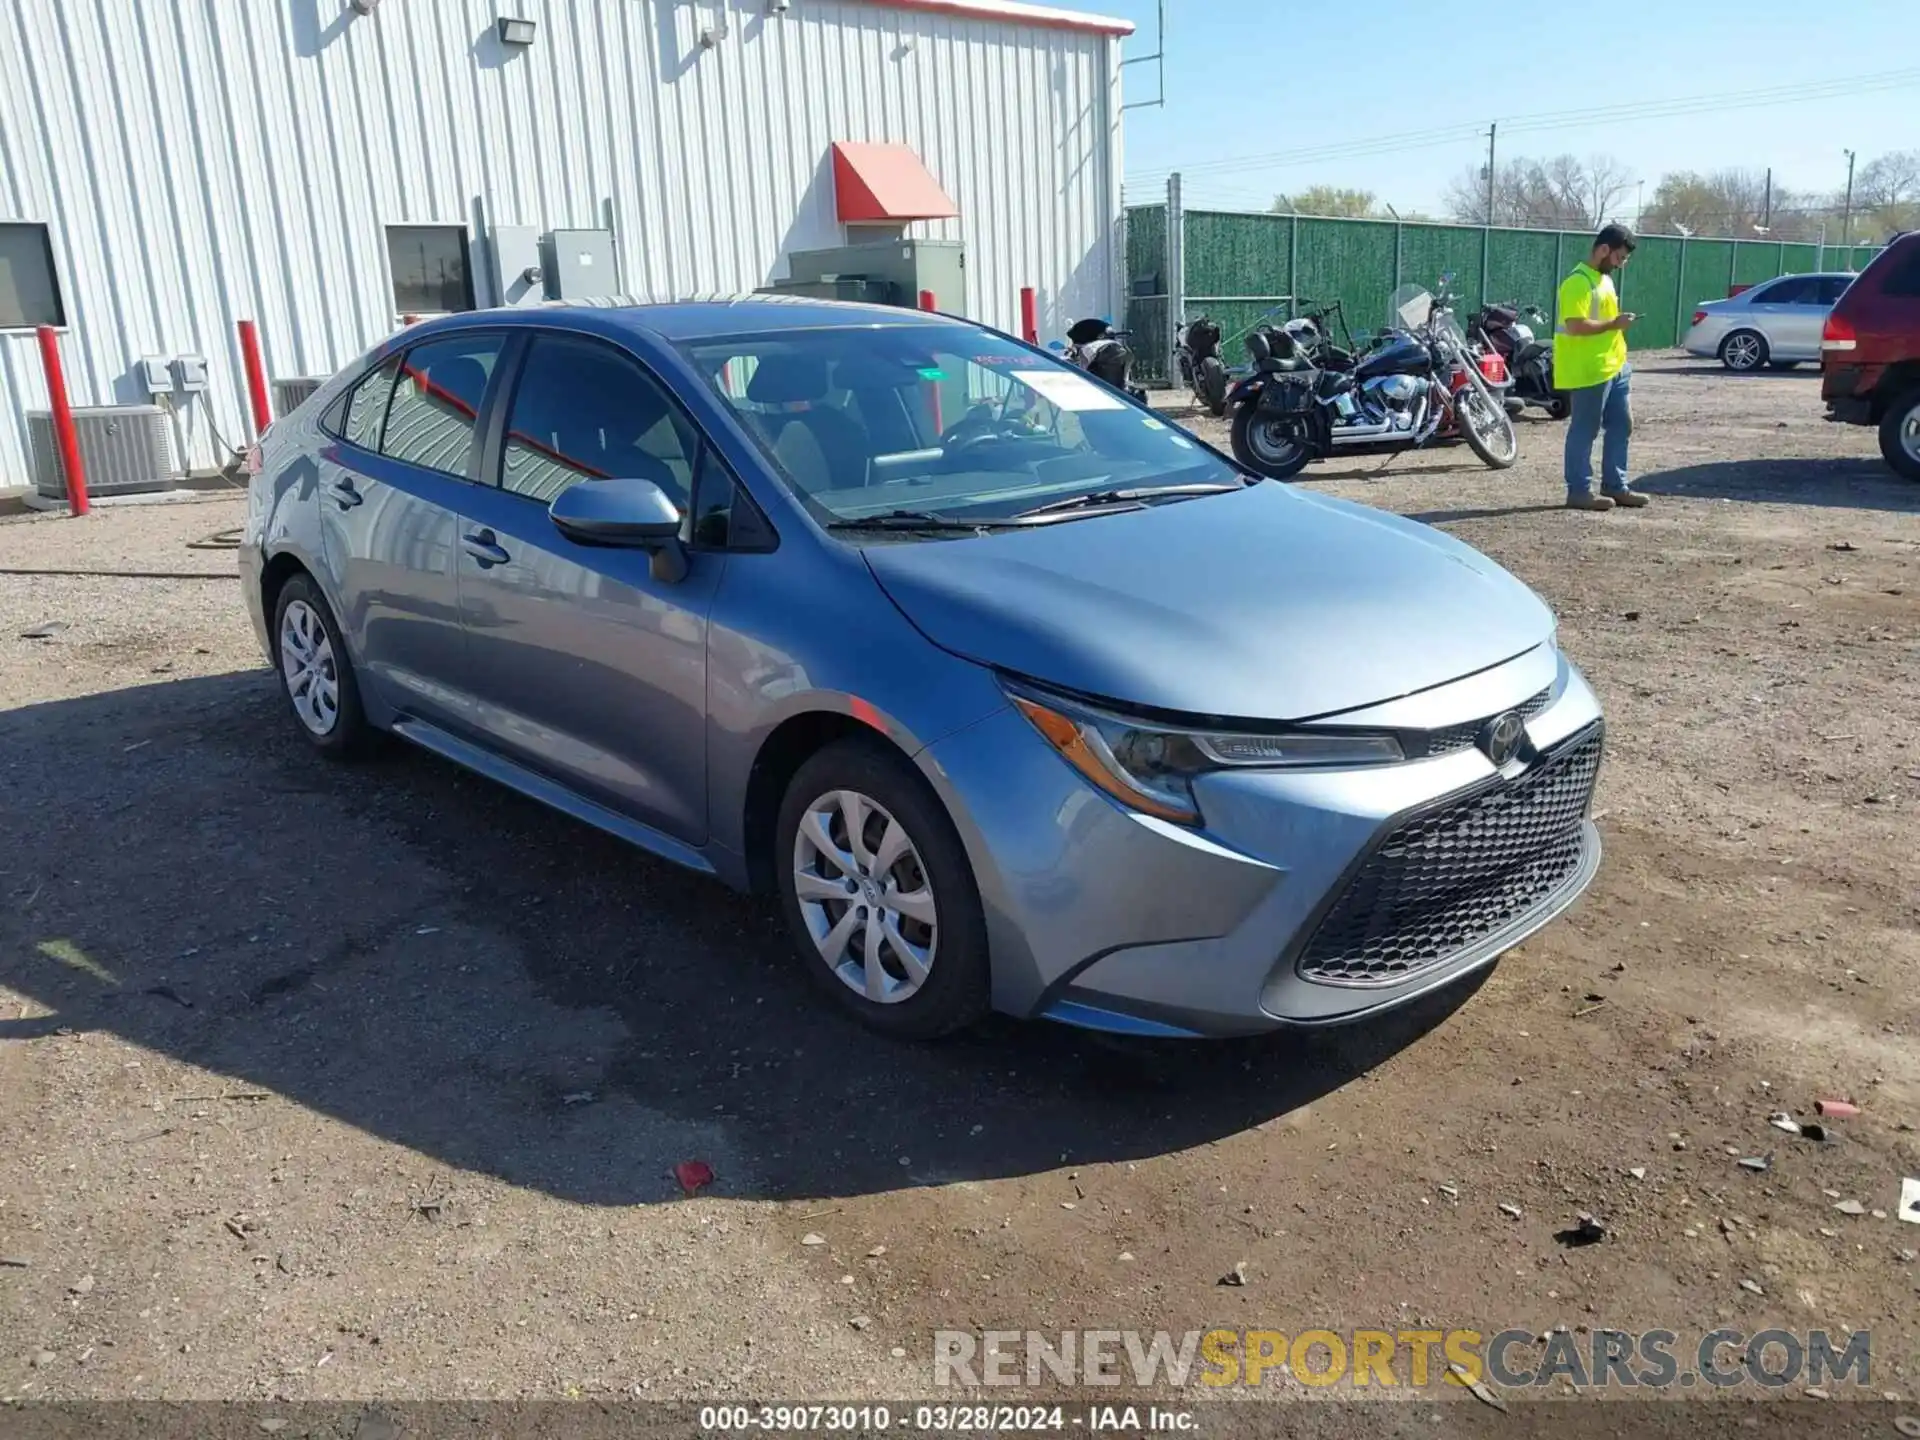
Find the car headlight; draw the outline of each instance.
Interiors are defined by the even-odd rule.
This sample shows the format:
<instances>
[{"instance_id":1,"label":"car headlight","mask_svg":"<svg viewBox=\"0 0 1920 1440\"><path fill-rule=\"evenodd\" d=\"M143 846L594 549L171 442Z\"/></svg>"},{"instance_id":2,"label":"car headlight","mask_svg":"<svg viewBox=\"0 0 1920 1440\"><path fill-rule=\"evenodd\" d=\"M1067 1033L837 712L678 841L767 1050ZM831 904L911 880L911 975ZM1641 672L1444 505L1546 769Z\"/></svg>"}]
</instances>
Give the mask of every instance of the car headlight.
<instances>
[{"instance_id":1,"label":"car headlight","mask_svg":"<svg viewBox=\"0 0 1920 1440\"><path fill-rule=\"evenodd\" d=\"M1022 687L1008 685L1010 699L1060 755L1094 785L1131 808L1180 824L1199 824L1201 817L1191 786L1195 776L1219 770L1365 766L1393 763L1405 758L1398 738L1389 734L1329 731L1249 733L1194 730L1124 717Z\"/></svg>"}]
</instances>

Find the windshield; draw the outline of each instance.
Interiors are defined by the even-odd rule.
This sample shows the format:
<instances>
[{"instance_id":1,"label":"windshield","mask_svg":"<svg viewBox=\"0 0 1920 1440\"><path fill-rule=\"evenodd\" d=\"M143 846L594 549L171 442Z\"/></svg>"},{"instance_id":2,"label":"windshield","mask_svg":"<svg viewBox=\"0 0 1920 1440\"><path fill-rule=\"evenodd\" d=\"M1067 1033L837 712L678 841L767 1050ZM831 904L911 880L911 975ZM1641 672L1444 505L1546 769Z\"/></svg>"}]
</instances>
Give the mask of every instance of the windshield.
<instances>
[{"instance_id":1,"label":"windshield","mask_svg":"<svg viewBox=\"0 0 1920 1440\"><path fill-rule=\"evenodd\" d=\"M970 325L912 325L804 330L688 343L682 350L751 433L787 483L822 523L857 521L902 511L968 520L1006 519L1051 501L1111 490L1198 483L1239 484L1242 476L1178 429L1133 405L1079 371Z\"/></svg>"},{"instance_id":2,"label":"windshield","mask_svg":"<svg viewBox=\"0 0 1920 1440\"><path fill-rule=\"evenodd\" d=\"M1433 308L1433 296L1425 287L1416 283L1408 283L1397 288L1388 299L1387 329L1416 330L1426 324Z\"/></svg>"}]
</instances>

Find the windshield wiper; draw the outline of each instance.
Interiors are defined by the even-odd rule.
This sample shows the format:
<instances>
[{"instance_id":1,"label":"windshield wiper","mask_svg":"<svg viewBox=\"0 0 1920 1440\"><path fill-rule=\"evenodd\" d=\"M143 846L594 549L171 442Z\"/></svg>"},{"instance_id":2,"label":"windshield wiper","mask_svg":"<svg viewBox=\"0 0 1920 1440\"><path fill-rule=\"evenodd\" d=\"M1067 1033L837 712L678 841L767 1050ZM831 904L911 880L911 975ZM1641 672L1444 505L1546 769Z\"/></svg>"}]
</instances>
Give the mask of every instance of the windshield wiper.
<instances>
[{"instance_id":1,"label":"windshield wiper","mask_svg":"<svg viewBox=\"0 0 1920 1440\"><path fill-rule=\"evenodd\" d=\"M1241 484L1192 483L1165 486L1102 490L1048 503L1018 513L1017 518L1033 517L1076 510L1128 504L1158 497L1188 497L1237 491L1247 487Z\"/></svg>"},{"instance_id":2,"label":"windshield wiper","mask_svg":"<svg viewBox=\"0 0 1920 1440\"><path fill-rule=\"evenodd\" d=\"M834 531L847 530L960 532L1023 527L1027 522L1018 518L988 518L968 520L926 511L898 509L888 512L861 517L833 520L826 527Z\"/></svg>"}]
</instances>

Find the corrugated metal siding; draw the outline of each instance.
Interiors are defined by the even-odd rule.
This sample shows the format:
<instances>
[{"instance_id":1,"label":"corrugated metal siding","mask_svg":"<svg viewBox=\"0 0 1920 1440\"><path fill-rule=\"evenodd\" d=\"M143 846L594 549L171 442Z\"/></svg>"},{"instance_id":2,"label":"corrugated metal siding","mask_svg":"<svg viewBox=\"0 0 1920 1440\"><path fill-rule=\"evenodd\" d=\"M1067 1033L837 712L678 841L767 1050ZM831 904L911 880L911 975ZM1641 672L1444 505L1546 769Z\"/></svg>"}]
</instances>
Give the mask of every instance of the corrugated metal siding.
<instances>
[{"instance_id":1,"label":"corrugated metal siding","mask_svg":"<svg viewBox=\"0 0 1920 1440\"><path fill-rule=\"evenodd\" d=\"M968 313L1014 331L1021 285L1038 287L1043 336L1120 303L1118 42L1112 37L834 0L809 0L780 16L746 0L524 0L513 8L539 25L531 48L506 51L495 38L496 0L405 0L360 18L328 1L188 0L137 4L18 0L0 34L0 217L50 221L70 327L62 347L76 403L144 402L131 371L140 354L202 352L210 359L212 422L229 442L244 438L243 387L233 322L259 319L271 378L330 373L394 327L383 225L435 223L614 229L620 290L654 298L750 289L784 274L784 252L844 243L834 210L829 149L832 140L890 140L912 145L961 209L960 219L916 226L913 233L968 242ZM31 336L0 333L0 485L26 481L23 410L46 403ZM190 406L194 463L214 459L204 405ZM471 258L480 302L492 299L486 250L476 243ZM698 37L724 20L729 34L709 51Z\"/></svg>"}]
</instances>

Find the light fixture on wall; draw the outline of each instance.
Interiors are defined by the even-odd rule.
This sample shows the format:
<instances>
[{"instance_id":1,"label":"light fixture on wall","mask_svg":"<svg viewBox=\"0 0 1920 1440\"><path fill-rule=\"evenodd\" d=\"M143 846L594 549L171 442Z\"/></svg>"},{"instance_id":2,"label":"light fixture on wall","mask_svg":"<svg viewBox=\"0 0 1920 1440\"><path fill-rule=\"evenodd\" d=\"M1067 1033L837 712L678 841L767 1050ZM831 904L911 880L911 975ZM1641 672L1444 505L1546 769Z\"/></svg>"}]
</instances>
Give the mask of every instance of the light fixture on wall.
<instances>
[{"instance_id":1,"label":"light fixture on wall","mask_svg":"<svg viewBox=\"0 0 1920 1440\"><path fill-rule=\"evenodd\" d=\"M500 42L507 46L521 48L529 46L534 42L538 23L530 19L507 17L500 17L497 23L497 31Z\"/></svg>"}]
</instances>

